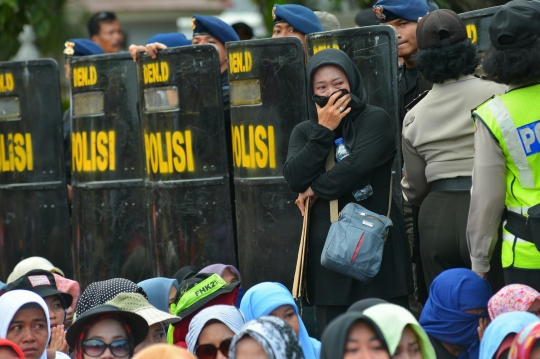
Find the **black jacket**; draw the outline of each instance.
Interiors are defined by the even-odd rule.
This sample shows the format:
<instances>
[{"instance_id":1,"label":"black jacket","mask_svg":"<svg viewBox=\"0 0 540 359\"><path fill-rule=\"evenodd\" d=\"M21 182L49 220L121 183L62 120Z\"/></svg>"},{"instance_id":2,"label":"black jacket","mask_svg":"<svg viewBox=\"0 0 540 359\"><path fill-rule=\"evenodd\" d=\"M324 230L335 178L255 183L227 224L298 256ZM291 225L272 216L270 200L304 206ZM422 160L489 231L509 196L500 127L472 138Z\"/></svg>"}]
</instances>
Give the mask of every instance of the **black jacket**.
<instances>
[{"instance_id":1,"label":"black jacket","mask_svg":"<svg viewBox=\"0 0 540 359\"><path fill-rule=\"evenodd\" d=\"M351 278L326 269L320 265L320 257L330 225L329 212L329 200L339 199L339 211L348 203L356 201L352 195L352 190L364 188L369 183L373 188L373 196L361 202L362 206L382 215L387 215L392 162L396 153L392 123L387 113L380 108L368 105L360 74L348 56L339 50L324 50L312 57L308 65L308 80L310 97L313 95L311 78L319 67L330 64L337 65L343 69L348 78L354 99L351 113L345 118L337 129L333 131L319 124L314 103L310 101L310 119L297 125L291 134L287 159L283 172L290 189L296 192L304 192L310 185L318 198L312 209L309 230L307 269L308 301L318 305L349 305L360 299L371 297L391 298L410 294L412 290L412 278L408 247L405 237L403 219L399 211L394 205L391 217L394 223L384 249L381 270L372 283L365 285ZM351 154L335 165L333 169L326 173L325 165L328 154L334 146L334 140L338 137L343 137Z\"/></svg>"}]
</instances>

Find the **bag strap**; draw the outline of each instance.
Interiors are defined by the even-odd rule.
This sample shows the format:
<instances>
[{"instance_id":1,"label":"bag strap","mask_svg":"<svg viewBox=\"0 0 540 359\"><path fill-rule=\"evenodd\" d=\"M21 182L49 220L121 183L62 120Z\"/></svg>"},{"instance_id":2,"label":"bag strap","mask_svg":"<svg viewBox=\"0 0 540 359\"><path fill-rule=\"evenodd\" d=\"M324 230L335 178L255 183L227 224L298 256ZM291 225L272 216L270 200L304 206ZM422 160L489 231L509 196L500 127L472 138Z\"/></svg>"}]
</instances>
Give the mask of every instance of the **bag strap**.
<instances>
[{"instance_id":1,"label":"bag strap","mask_svg":"<svg viewBox=\"0 0 540 359\"><path fill-rule=\"evenodd\" d=\"M338 199L329 201L330 209L330 219L331 223L337 222L339 218L338 207ZM335 150L332 146L332 148L328 155L325 168L327 172L333 168L335 164L334 159L335 154ZM393 184L393 177L391 173L391 178L389 192L388 209L387 218L390 219L391 209L392 204Z\"/></svg>"},{"instance_id":2,"label":"bag strap","mask_svg":"<svg viewBox=\"0 0 540 359\"><path fill-rule=\"evenodd\" d=\"M330 209L330 219L331 223L337 222L339 218L338 209L338 199L329 201ZM326 171L328 172L334 167L335 163L334 159L335 155L335 150L333 146L332 145L332 149L331 149L327 158L326 165Z\"/></svg>"}]
</instances>

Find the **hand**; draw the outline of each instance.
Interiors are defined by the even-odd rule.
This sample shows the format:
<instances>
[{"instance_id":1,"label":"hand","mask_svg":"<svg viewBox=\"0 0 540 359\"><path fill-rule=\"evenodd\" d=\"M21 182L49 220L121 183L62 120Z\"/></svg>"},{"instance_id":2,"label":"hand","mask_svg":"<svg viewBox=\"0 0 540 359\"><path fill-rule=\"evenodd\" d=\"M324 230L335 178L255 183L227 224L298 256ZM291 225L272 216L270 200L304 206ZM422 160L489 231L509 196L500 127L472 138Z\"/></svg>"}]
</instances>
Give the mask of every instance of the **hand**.
<instances>
[{"instance_id":1,"label":"hand","mask_svg":"<svg viewBox=\"0 0 540 359\"><path fill-rule=\"evenodd\" d=\"M490 319L488 318L480 318L479 321L479 325L477 329L479 337L479 340L482 341L483 336L486 329L490 322Z\"/></svg>"},{"instance_id":2,"label":"hand","mask_svg":"<svg viewBox=\"0 0 540 359\"><path fill-rule=\"evenodd\" d=\"M309 188L304 192L299 194L299 196L296 202L301 212L302 216L306 215L305 214L305 203L307 198L311 196L311 200L309 208L311 208L316 200L318 198L317 197L314 193L311 187L307 187Z\"/></svg>"},{"instance_id":3,"label":"hand","mask_svg":"<svg viewBox=\"0 0 540 359\"><path fill-rule=\"evenodd\" d=\"M66 332L64 329L64 325L59 325L52 328L51 333L51 339L49 349L53 349L53 350L62 352L69 355L69 347L65 338Z\"/></svg>"},{"instance_id":4,"label":"hand","mask_svg":"<svg viewBox=\"0 0 540 359\"><path fill-rule=\"evenodd\" d=\"M328 128L332 131L338 127L341 121L351 110L351 108L347 108L347 106L351 100L349 93L339 99L337 99L341 94L340 90L331 96L326 106L322 108L316 103L315 104L317 110L318 118L318 123L323 126ZM341 112L340 108L346 108L346 111Z\"/></svg>"},{"instance_id":5,"label":"hand","mask_svg":"<svg viewBox=\"0 0 540 359\"><path fill-rule=\"evenodd\" d=\"M130 54L134 61L135 62L137 62L137 53L140 51L146 51L146 47L145 46L132 44L132 45L129 46L129 50Z\"/></svg>"},{"instance_id":6,"label":"hand","mask_svg":"<svg viewBox=\"0 0 540 359\"><path fill-rule=\"evenodd\" d=\"M156 59L157 58L158 50L166 49L167 47L166 45L156 42L155 43L149 44L146 45L146 51L148 54L152 59Z\"/></svg>"},{"instance_id":7,"label":"hand","mask_svg":"<svg viewBox=\"0 0 540 359\"><path fill-rule=\"evenodd\" d=\"M485 279L487 279L487 274L489 273L485 272L487 273L474 272L482 278Z\"/></svg>"}]
</instances>

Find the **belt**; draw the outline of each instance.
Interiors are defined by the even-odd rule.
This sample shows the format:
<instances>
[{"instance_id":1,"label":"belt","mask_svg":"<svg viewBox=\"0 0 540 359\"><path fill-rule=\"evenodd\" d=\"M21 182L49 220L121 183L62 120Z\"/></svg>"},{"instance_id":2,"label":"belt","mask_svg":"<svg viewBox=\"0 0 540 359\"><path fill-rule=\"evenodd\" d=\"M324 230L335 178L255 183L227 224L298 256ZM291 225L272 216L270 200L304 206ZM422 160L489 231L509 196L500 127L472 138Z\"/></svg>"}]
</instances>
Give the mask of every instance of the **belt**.
<instances>
[{"instance_id":1,"label":"belt","mask_svg":"<svg viewBox=\"0 0 540 359\"><path fill-rule=\"evenodd\" d=\"M511 211L507 211L506 216L507 222L505 226L504 225L505 229L515 236L529 242L533 242L533 236L530 228L527 223L527 217L517 213Z\"/></svg>"},{"instance_id":2,"label":"belt","mask_svg":"<svg viewBox=\"0 0 540 359\"><path fill-rule=\"evenodd\" d=\"M458 177L454 178L442 179L431 182L431 192L438 191L470 191L472 184L472 177Z\"/></svg>"}]
</instances>

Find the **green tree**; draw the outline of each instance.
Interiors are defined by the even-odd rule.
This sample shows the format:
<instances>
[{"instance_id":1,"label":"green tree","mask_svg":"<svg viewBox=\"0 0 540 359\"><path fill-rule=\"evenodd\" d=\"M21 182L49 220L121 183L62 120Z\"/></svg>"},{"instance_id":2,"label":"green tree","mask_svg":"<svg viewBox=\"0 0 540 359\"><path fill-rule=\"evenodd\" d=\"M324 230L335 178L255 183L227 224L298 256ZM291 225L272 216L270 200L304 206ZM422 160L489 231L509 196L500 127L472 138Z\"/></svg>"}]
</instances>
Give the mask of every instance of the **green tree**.
<instances>
[{"instance_id":1,"label":"green tree","mask_svg":"<svg viewBox=\"0 0 540 359\"><path fill-rule=\"evenodd\" d=\"M63 44L69 38L83 36L84 30L80 25L85 23L81 21L86 14L75 5L68 5L68 0L0 0L0 45L0 61L5 61L16 54L21 44L18 39L24 25L32 25L36 36L35 44L43 55L48 56L59 57L63 50Z\"/></svg>"}]
</instances>

